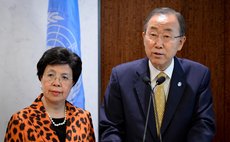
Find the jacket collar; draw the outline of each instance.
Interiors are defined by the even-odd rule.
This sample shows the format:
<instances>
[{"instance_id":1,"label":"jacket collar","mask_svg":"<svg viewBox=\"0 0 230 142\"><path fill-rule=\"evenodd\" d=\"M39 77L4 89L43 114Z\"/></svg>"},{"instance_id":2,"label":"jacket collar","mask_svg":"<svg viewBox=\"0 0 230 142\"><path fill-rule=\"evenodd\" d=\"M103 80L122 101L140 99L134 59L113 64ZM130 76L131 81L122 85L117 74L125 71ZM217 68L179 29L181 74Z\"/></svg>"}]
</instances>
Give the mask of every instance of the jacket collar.
<instances>
[{"instance_id":1,"label":"jacket collar","mask_svg":"<svg viewBox=\"0 0 230 142\"><path fill-rule=\"evenodd\" d=\"M55 132L52 128L53 128L53 126L42 102L41 99L43 96L43 94L40 94L31 105L30 108L32 111L30 112L35 112L35 115L31 115L29 119L29 123L31 123L39 134L40 131L46 131L46 133L49 133L53 135L51 136L58 140L58 137ZM69 132L71 131L73 133L69 133L69 137L73 137L77 136L77 133L73 130L71 129L73 128L72 125L74 120L70 118L74 117L72 116L77 114L75 113L80 113L80 110L79 110L67 101L66 102L66 136L68 131ZM41 136L44 141L47 141L47 137L44 135ZM44 125L39 122L43 121L47 126L45 128ZM66 139L66 142L69 140L67 139ZM38 120L40 121L37 121Z\"/></svg>"}]
</instances>

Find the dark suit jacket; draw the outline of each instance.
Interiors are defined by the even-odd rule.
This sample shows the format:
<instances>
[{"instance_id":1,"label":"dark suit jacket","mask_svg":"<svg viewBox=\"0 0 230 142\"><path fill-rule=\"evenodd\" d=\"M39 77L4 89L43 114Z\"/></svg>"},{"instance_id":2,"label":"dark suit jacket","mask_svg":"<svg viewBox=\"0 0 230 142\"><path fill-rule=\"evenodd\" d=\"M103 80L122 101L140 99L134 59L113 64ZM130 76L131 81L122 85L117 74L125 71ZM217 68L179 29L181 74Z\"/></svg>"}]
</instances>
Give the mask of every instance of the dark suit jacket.
<instances>
[{"instance_id":1,"label":"dark suit jacket","mask_svg":"<svg viewBox=\"0 0 230 142\"><path fill-rule=\"evenodd\" d=\"M164 116L162 124L161 131L163 142L211 142L215 131L215 124L212 99L210 85L210 73L208 68L198 63L188 60L174 57L174 68L170 84L169 92ZM105 94L104 103L101 108L100 117L99 137L100 141L113 141L136 142L141 142L143 137L144 128L145 124L149 98L151 91L150 86L145 84L142 79L145 76L150 76L148 64L148 58L138 60L116 66L118 67L113 68L110 80ZM156 134L155 120L152 104L151 106L147 131L146 142L158 142L159 140Z\"/></svg>"}]
</instances>

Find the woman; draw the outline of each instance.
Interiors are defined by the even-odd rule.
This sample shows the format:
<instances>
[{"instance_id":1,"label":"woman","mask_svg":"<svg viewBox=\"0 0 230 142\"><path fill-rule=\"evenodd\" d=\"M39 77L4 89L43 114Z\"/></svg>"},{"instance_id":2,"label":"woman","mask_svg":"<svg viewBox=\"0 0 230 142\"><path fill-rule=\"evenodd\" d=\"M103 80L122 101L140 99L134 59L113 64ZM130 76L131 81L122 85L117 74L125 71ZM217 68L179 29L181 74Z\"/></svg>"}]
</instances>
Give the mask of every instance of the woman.
<instances>
[{"instance_id":1,"label":"woman","mask_svg":"<svg viewBox=\"0 0 230 142\"><path fill-rule=\"evenodd\" d=\"M69 94L71 89L76 83L81 73L82 67L82 63L80 58L74 53L70 51L65 48L60 47L56 47L50 49L45 52L37 64L37 74L42 86L42 93L35 100L31 105L16 113L12 116L8 124L5 136L5 142L18 141L29 141L44 142L48 141L57 142L71 142L75 141L94 142L95 138L94 133L91 116L89 112L76 107L69 103L66 99Z\"/></svg>"}]
</instances>

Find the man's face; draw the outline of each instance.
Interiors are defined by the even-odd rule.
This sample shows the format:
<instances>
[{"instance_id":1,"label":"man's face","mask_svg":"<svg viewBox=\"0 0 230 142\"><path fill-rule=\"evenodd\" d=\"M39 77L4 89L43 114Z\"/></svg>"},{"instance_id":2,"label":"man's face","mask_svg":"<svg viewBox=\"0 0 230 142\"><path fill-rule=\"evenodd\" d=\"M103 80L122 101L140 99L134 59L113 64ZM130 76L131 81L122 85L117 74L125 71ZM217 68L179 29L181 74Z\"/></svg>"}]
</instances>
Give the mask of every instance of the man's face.
<instances>
[{"instance_id":1,"label":"man's face","mask_svg":"<svg viewBox=\"0 0 230 142\"><path fill-rule=\"evenodd\" d=\"M177 36L180 36L180 30L178 21L175 15L171 14L165 14L167 15L161 14L157 14L159 15L154 15L149 21L147 24L145 33L144 31L143 34L143 38L145 49L146 54L153 66L159 70L164 70L169 66L171 62L173 57L176 55L177 51L181 50L186 38L185 36L179 37Z\"/></svg>"}]
</instances>

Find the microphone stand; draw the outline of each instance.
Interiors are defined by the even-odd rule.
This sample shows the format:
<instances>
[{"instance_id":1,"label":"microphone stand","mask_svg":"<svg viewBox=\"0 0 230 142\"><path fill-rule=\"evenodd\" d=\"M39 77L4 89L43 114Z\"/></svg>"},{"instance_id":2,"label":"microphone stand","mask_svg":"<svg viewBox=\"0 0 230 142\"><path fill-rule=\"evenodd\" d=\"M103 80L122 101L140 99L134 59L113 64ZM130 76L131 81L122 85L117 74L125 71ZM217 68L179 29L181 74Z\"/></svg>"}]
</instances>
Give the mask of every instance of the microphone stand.
<instances>
[{"instance_id":1,"label":"microphone stand","mask_svg":"<svg viewBox=\"0 0 230 142\"><path fill-rule=\"evenodd\" d=\"M152 97L151 98L152 93L152 89L151 92L149 99L148 108L146 118L145 126L143 138L143 142L145 142L147 129L148 122L149 116L150 108ZM154 88L153 87L153 89L154 89ZM155 109L154 110L155 112Z\"/></svg>"}]
</instances>

